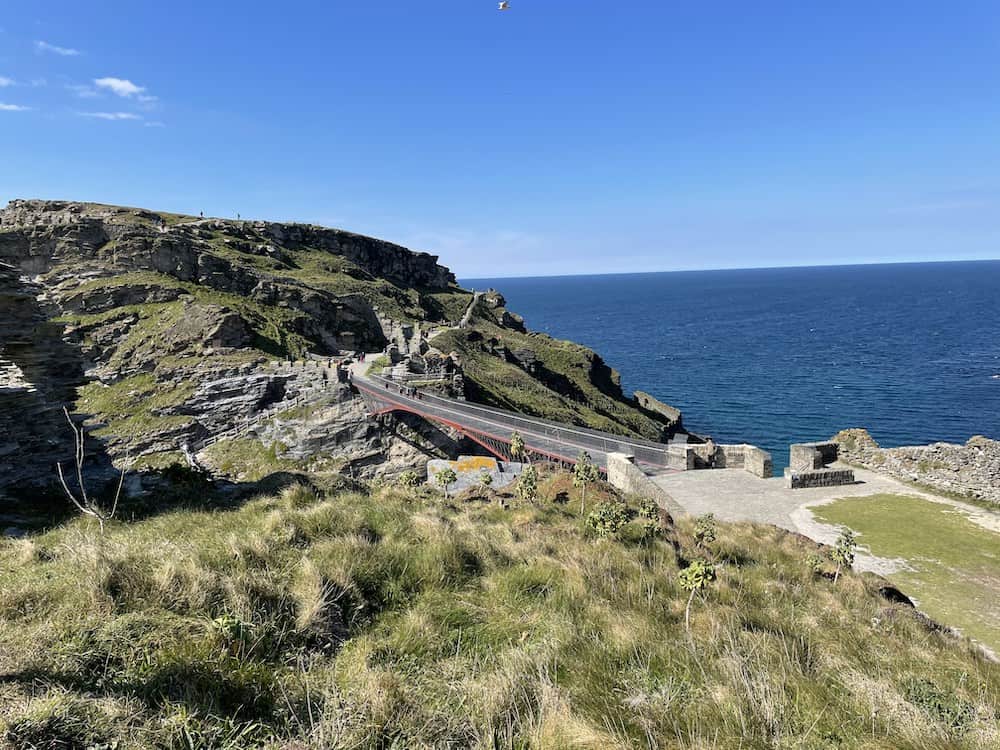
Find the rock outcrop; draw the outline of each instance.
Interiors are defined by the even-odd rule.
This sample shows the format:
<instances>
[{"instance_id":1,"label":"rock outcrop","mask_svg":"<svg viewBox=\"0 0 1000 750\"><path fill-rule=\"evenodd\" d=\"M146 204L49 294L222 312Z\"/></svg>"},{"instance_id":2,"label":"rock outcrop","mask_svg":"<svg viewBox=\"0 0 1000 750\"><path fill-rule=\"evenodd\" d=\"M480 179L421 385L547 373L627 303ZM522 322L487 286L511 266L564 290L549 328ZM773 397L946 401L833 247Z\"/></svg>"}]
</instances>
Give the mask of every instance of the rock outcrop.
<instances>
[{"instance_id":1,"label":"rock outcrop","mask_svg":"<svg viewBox=\"0 0 1000 750\"><path fill-rule=\"evenodd\" d=\"M1000 441L980 436L972 437L966 444L936 443L924 446L913 446L893 448L881 448L866 429L849 429L839 433L832 439L839 444L840 459L849 463L884 473L902 480L914 482L932 489L1000 505Z\"/></svg>"},{"instance_id":2,"label":"rock outcrop","mask_svg":"<svg viewBox=\"0 0 1000 750\"><path fill-rule=\"evenodd\" d=\"M136 270L159 271L187 281L199 281L247 291L258 281L236 263L227 263L217 250L258 257L262 268L293 270L296 265L295 250L314 250L346 262L358 278L382 279L407 288L446 289L455 284L454 274L437 263L437 256L412 251L392 243L335 229L299 224L180 217L143 210L76 202L29 200L13 200L0 214L0 259L20 266L25 273L44 274L69 257L87 257Z\"/></svg>"},{"instance_id":3,"label":"rock outcrop","mask_svg":"<svg viewBox=\"0 0 1000 750\"><path fill-rule=\"evenodd\" d=\"M73 452L62 407L88 418L92 449L103 454L95 463L128 462L142 469L185 460L184 449L197 451L220 436L267 438L271 415L309 398L351 399L330 358L342 349L379 350L402 329L445 323L436 316L444 299L464 308L471 296L456 287L453 275L430 255L339 230L304 225L203 219L86 203L17 200L0 212L0 457L0 487L52 483L54 462ZM290 442L291 460L306 460L316 451L334 451L347 467L354 457L370 466L413 444L371 424L357 402L352 409L324 410L326 421L316 428L332 436L317 444L300 430Z\"/></svg>"},{"instance_id":4,"label":"rock outcrop","mask_svg":"<svg viewBox=\"0 0 1000 750\"><path fill-rule=\"evenodd\" d=\"M81 382L83 375L79 353L62 339L62 327L49 322L50 313L38 301L40 289L22 277L17 268L0 262L0 485L30 482L45 485L56 482L55 462L72 457L72 441L65 441L70 432L62 408L72 400L74 386Z\"/></svg>"},{"instance_id":5,"label":"rock outcrop","mask_svg":"<svg viewBox=\"0 0 1000 750\"><path fill-rule=\"evenodd\" d=\"M404 368L408 379L436 383L458 398L470 395L536 414L538 405L558 404L555 419L657 437L663 431L664 415L647 416L622 394L617 374L587 348L529 333L498 292L473 294L458 287L451 272L433 256L353 233L307 225L200 218L88 203L16 199L0 215L0 488L52 483L54 462L73 453L71 436L62 411L65 406L88 426L88 468L105 472L126 464L139 471L175 464L203 466L229 480L291 470L334 470L362 477L401 471L424 459L471 449L458 438L410 417L369 418L334 361L345 351L385 351L389 363ZM470 342L490 342L488 369L478 346L455 345L448 334L460 334ZM464 380L466 363L478 370L475 382ZM530 401L504 400L507 394L530 394Z\"/></svg>"}]
</instances>

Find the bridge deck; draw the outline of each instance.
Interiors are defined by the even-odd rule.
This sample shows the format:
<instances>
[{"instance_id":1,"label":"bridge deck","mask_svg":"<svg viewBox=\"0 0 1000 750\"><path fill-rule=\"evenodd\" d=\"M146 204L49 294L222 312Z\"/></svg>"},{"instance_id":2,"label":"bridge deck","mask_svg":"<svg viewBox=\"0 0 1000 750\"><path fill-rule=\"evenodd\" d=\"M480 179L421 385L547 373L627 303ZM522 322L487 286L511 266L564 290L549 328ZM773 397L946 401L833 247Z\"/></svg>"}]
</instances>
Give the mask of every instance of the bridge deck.
<instances>
[{"instance_id":1,"label":"bridge deck","mask_svg":"<svg viewBox=\"0 0 1000 750\"><path fill-rule=\"evenodd\" d=\"M564 462L574 462L581 451L586 451L602 469L606 469L608 453L617 452L634 455L639 463L660 469L668 466L667 446L663 444L562 424L413 390L382 377L361 375L355 371L352 378L354 385L382 411L408 411L459 430L497 454L499 444L508 445L513 432L518 431L530 451Z\"/></svg>"}]
</instances>

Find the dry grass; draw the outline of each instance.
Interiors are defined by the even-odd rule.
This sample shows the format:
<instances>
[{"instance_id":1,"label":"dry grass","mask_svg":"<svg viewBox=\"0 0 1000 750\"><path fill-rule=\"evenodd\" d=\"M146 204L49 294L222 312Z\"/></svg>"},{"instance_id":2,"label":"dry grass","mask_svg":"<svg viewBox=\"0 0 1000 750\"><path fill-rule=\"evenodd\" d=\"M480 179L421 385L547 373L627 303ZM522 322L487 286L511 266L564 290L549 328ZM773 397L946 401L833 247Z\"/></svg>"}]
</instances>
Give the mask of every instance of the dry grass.
<instances>
[{"instance_id":1,"label":"dry grass","mask_svg":"<svg viewBox=\"0 0 1000 750\"><path fill-rule=\"evenodd\" d=\"M685 522L656 539L642 535L638 519L610 539L599 539L586 529L576 502L444 504L440 498L394 488L324 497L299 486L228 512L175 512L132 524L111 524L103 539L82 520L30 539L0 543L0 748L83 747L115 742L120 747L408 748L413 747L548 748L839 748L995 748L1000 742L1000 671L962 641L929 626L911 611L878 598L876 580L848 574L835 585L804 562L816 546L773 527L722 524L708 550L695 548L693 525ZM694 603L690 636L683 627L686 594L676 581L680 567L701 554L714 560L719 579ZM542 481L556 498L565 481L555 476Z\"/></svg>"}]
</instances>

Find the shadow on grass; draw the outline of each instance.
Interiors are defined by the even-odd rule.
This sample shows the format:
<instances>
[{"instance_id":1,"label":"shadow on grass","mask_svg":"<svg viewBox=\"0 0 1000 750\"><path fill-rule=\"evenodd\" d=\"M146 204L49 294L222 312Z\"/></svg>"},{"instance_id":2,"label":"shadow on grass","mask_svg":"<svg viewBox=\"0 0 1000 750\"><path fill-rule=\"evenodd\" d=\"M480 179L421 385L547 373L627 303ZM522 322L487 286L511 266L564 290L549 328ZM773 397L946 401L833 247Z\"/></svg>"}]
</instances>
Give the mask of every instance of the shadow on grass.
<instances>
[{"instance_id":1,"label":"shadow on grass","mask_svg":"<svg viewBox=\"0 0 1000 750\"><path fill-rule=\"evenodd\" d=\"M126 482L136 479L151 488L140 495L121 497L115 519L125 523L140 522L164 513L183 511L234 511L256 497L277 494L291 485L304 485L318 492L360 491L364 486L349 477L338 475L321 479L294 472L275 472L255 482L236 482L214 479L203 473L178 465L163 469L126 475ZM8 536L30 536L45 533L80 516L60 487L52 487L7 493L12 502L11 508L0 510L0 533L8 528ZM112 506L118 478L104 481L92 496L105 508Z\"/></svg>"},{"instance_id":2,"label":"shadow on grass","mask_svg":"<svg viewBox=\"0 0 1000 750\"><path fill-rule=\"evenodd\" d=\"M227 654L214 659L189 661L168 661L152 665L142 674L131 673L94 677L85 673L74 673L42 668L33 668L0 675L0 684L17 684L27 687L57 687L74 693L119 698L138 698L150 709L156 711L170 705L181 704L198 714L227 716L244 720L275 721L280 703L273 666L265 663L237 660Z\"/></svg>"}]
</instances>

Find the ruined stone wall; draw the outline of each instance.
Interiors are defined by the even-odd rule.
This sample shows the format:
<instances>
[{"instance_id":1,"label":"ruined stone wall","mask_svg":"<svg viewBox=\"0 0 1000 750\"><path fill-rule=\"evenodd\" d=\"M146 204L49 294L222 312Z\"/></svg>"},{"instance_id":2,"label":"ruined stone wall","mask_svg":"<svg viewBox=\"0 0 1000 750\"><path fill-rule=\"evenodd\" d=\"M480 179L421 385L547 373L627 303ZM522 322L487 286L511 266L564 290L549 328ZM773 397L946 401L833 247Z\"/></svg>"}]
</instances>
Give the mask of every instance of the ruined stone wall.
<instances>
[{"instance_id":1,"label":"ruined stone wall","mask_svg":"<svg viewBox=\"0 0 1000 750\"><path fill-rule=\"evenodd\" d=\"M759 478L765 479L773 477L773 461L770 453L762 449L752 445L746 445L744 448L744 470Z\"/></svg>"},{"instance_id":2,"label":"ruined stone wall","mask_svg":"<svg viewBox=\"0 0 1000 750\"><path fill-rule=\"evenodd\" d=\"M641 410L652 415L656 418L662 420L670 427L680 427L682 423L682 412L678 409L659 400L647 393L642 391L636 391L634 394L635 401Z\"/></svg>"},{"instance_id":3,"label":"ruined stone wall","mask_svg":"<svg viewBox=\"0 0 1000 750\"><path fill-rule=\"evenodd\" d=\"M745 446L741 445L720 445L716 453L716 460L715 467L720 468L741 469L745 468Z\"/></svg>"},{"instance_id":4,"label":"ruined stone wall","mask_svg":"<svg viewBox=\"0 0 1000 750\"><path fill-rule=\"evenodd\" d=\"M789 467L785 469L784 475L787 487L791 489L847 485L855 483L854 471L848 469L844 470L830 468L830 465L837 462L839 457L839 447L835 441L790 444L789 455Z\"/></svg>"},{"instance_id":5,"label":"ruined stone wall","mask_svg":"<svg viewBox=\"0 0 1000 750\"><path fill-rule=\"evenodd\" d=\"M668 468L676 470L683 471L695 469L695 454L689 450L689 446L685 445L670 445L667 450L668 460Z\"/></svg>"},{"instance_id":6,"label":"ruined stone wall","mask_svg":"<svg viewBox=\"0 0 1000 750\"><path fill-rule=\"evenodd\" d=\"M742 469L760 478L769 478L773 476L773 464L771 456L768 452L749 444L739 444L737 445L719 445L716 454L716 468L725 468Z\"/></svg>"},{"instance_id":7,"label":"ruined stone wall","mask_svg":"<svg viewBox=\"0 0 1000 750\"><path fill-rule=\"evenodd\" d=\"M759 478L771 478L773 474L773 462L770 453L750 444L723 445L707 444L689 444L685 445L671 445L668 449L668 467L677 470L726 469L742 469Z\"/></svg>"},{"instance_id":8,"label":"ruined stone wall","mask_svg":"<svg viewBox=\"0 0 1000 750\"><path fill-rule=\"evenodd\" d=\"M795 471L818 470L836 462L838 458L838 446L835 441L794 444L790 446L789 465Z\"/></svg>"},{"instance_id":9,"label":"ruined stone wall","mask_svg":"<svg viewBox=\"0 0 1000 750\"><path fill-rule=\"evenodd\" d=\"M709 469L719 465L716 462L717 456L721 454L720 446L709 443L704 444L690 444L686 447L693 458L693 469Z\"/></svg>"},{"instance_id":10,"label":"ruined stone wall","mask_svg":"<svg viewBox=\"0 0 1000 750\"><path fill-rule=\"evenodd\" d=\"M841 432L833 438L839 445L842 460L865 468L887 474L901 480L915 482L932 489L993 503L1000 504L1000 441L980 436L972 437L966 444L936 443L930 445L893 448L881 448L865 429L854 429Z\"/></svg>"}]
</instances>

